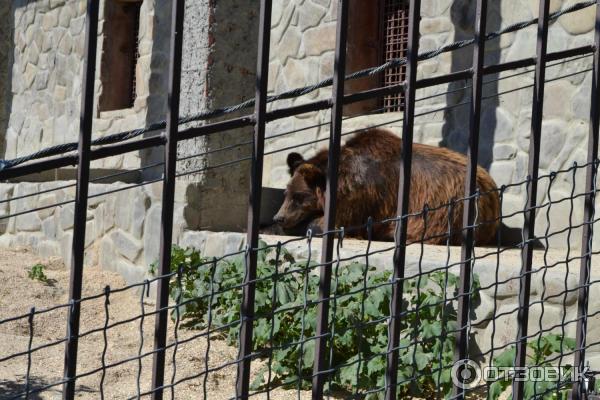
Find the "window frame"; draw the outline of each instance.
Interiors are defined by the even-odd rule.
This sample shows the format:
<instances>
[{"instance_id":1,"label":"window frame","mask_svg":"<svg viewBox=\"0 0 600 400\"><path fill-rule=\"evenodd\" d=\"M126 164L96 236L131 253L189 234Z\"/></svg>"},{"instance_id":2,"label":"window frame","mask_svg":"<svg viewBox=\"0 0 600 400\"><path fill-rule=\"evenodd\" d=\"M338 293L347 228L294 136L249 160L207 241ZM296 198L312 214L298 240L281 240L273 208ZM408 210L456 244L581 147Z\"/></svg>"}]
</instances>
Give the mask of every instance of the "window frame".
<instances>
[{"instance_id":1,"label":"window frame","mask_svg":"<svg viewBox=\"0 0 600 400\"><path fill-rule=\"evenodd\" d=\"M134 108L137 97L137 68L140 55L139 49L140 35L140 25L141 11L144 0L106 0L104 5L103 40L100 68L100 80L102 88L98 101L98 111L102 113L112 112Z\"/></svg>"}]
</instances>

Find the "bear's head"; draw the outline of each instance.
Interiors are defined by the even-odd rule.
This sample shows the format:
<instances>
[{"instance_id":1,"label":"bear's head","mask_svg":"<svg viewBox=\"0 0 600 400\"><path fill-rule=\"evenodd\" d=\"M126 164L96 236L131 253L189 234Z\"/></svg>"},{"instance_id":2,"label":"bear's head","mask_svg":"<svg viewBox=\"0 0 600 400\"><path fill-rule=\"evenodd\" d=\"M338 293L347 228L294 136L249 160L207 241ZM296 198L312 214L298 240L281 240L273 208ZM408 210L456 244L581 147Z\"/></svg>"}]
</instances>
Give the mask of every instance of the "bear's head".
<instances>
[{"instance_id":1,"label":"bear's head","mask_svg":"<svg viewBox=\"0 0 600 400\"><path fill-rule=\"evenodd\" d=\"M319 167L309 162L306 162L300 154L296 153L290 153L287 158L291 178L286 187L284 202L274 218L274 222L278 224L285 230L289 230L294 228L305 229L311 221L323 215L324 211L326 180L326 175Z\"/></svg>"}]
</instances>

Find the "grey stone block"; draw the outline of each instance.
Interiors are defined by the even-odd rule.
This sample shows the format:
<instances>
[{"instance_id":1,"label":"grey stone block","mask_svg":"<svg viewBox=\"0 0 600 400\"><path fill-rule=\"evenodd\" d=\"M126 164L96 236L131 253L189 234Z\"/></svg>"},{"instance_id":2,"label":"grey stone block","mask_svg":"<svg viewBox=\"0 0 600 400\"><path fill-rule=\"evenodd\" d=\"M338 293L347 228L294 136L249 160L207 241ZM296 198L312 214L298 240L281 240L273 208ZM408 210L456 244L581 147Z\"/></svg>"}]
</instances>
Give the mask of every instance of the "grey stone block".
<instances>
[{"instance_id":1,"label":"grey stone block","mask_svg":"<svg viewBox=\"0 0 600 400\"><path fill-rule=\"evenodd\" d=\"M148 211L144 227L143 241L144 245L144 255L143 259L144 265L149 265L158 260L160 241L161 213L161 206L157 204L151 207Z\"/></svg>"},{"instance_id":2,"label":"grey stone block","mask_svg":"<svg viewBox=\"0 0 600 400\"><path fill-rule=\"evenodd\" d=\"M224 255L238 252L244 248L246 238L245 234L239 233L225 233L224 236Z\"/></svg>"},{"instance_id":3,"label":"grey stone block","mask_svg":"<svg viewBox=\"0 0 600 400\"><path fill-rule=\"evenodd\" d=\"M137 191L134 199L131 205L130 224L130 233L135 237L139 239L142 238L144 222L146 217L146 213L149 208L151 204L151 200L141 191Z\"/></svg>"},{"instance_id":4,"label":"grey stone block","mask_svg":"<svg viewBox=\"0 0 600 400\"><path fill-rule=\"evenodd\" d=\"M61 249L59 243L55 241L49 240L45 240L40 242L35 250L40 257L44 258L57 257L61 256Z\"/></svg>"},{"instance_id":5,"label":"grey stone block","mask_svg":"<svg viewBox=\"0 0 600 400\"><path fill-rule=\"evenodd\" d=\"M17 216L16 219L16 224L15 229L18 231L39 231L41 228L41 220L36 212L31 212L26 214Z\"/></svg>"},{"instance_id":6,"label":"grey stone block","mask_svg":"<svg viewBox=\"0 0 600 400\"><path fill-rule=\"evenodd\" d=\"M108 270L114 271L116 268L114 264L117 260L117 256L114 244L111 238L107 235L102 238L99 245L99 264L101 268Z\"/></svg>"},{"instance_id":7,"label":"grey stone block","mask_svg":"<svg viewBox=\"0 0 600 400\"><path fill-rule=\"evenodd\" d=\"M71 268L71 257L73 232L67 232L61 237L60 241L61 255L64 263L67 268Z\"/></svg>"},{"instance_id":8,"label":"grey stone block","mask_svg":"<svg viewBox=\"0 0 600 400\"><path fill-rule=\"evenodd\" d=\"M493 151L495 160L508 160L512 159L516 156L517 152L517 150L513 145L505 144L500 144L495 146Z\"/></svg>"},{"instance_id":9,"label":"grey stone block","mask_svg":"<svg viewBox=\"0 0 600 400\"><path fill-rule=\"evenodd\" d=\"M15 236L11 234L6 233L1 235L0 236L0 247L5 248L10 248L14 246L15 244Z\"/></svg>"},{"instance_id":10,"label":"grey stone block","mask_svg":"<svg viewBox=\"0 0 600 400\"><path fill-rule=\"evenodd\" d=\"M516 340L516 335L518 324L517 315L518 303L506 303L498 308L495 324L488 324L482 336L477 342L482 352L490 351L492 344L496 348L512 343ZM529 312L528 335L533 335L541 329L545 331L543 334L555 333L562 334L562 322L563 312L562 307L551 305L544 305L542 315L542 306L539 302L529 307ZM575 324L569 324L565 326L565 336L571 338L575 338ZM567 309L567 321L572 320L576 318L576 309L572 307ZM495 328L495 335L492 334Z\"/></svg>"},{"instance_id":11,"label":"grey stone block","mask_svg":"<svg viewBox=\"0 0 600 400\"><path fill-rule=\"evenodd\" d=\"M219 257L225 255L225 238L223 233L217 232L219 233L210 233L207 238L204 249L204 256L209 257Z\"/></svg>"},{"instance_id":12,"label":"grey stone block","mask_svg":"<svg viewBox=\"0 0 600 400\"><path fill-rule=\"evenodd\" d=\"M131 235L120 230L115 230L110 236L114 244L116 252L131 261L136 261L137 258L141 251L143 246L141 242Z\"/></svg>"},{"instance_id":13,"label":"grey stone block","mask_svg":"<svg viewBox=\"0 0 600 400\"><path fill-rule=\"evenodd\" d=\"M56 217L53 214L42 221L42 232L49 240L53 240L57 239L58 233L58 226Z\"/></svg>"},{"instance_id":14,"label":"grey stone block","mask_svg":"<svg viewBox=\"0 0 600 400\"><path fill-rule=\"evenodd\" d=\"M38 211L38 213L41 219L45 219L50 216L54 214L56 207L52 206L57 203L58 199L56 193L47 193L39 196L38 203L38 208L47 207L46 209Z\"/></svg>"},{"instance_id":15,"label":"grey stone block","mask_svg":"<svg viewBox=\"0 0 600 400\"><path fill-rule=\"evenodd\" d=\"M90 246L95 240L98 236L99 236L97 231L96 230L96 225L94 220L90 220L86 222L85 242L85 246L86 248Z\"/></svg>"},{"instance_id":16,"label":"grey stone block","mask_svg":"<svg viewBox=\"0 0 600 400\"><path fill-rule=\"evenodd\" d=\"M64 230L72 229L74 224L74 204L68 204L63 206L59 207L58 212L59 220L61 229Z\"/></svg>"},{"instance_id":17,"label":"grey stone block","mask_svg":"<svg viewBox=\"0 0 600 400\"><path fill-rule=\"evenodd\" d=\"M559 153L565 143L567 135L567 125L564 121L557 119L544 121L542 126L543 136L544 139L541 144L540 157L540 168L544 169L548 169Z\"/></svg>"},{"instance_id":18,"label":"grey stone block","mask_svg":"<svg viewBox=\"0 0 600 400\"><path fill-rule=\"evenodd\" d=\"M115 226L115 219L116 199L114 196L110 196L106 199L105 206L105 210L103 214L103 229L107 232Z\"/></svg>"},{"instance_id":19,"label":"grey stone block","mask_svg":"<svg viewBox=\"0 0 600 400\"><path fill-rule=\"evenodd\" d=\"M131 220L132 201L132 197L130 190L124 190L116 193L115 209L115 225L119 228L125 231L129 231Z\"/></svg>"},{"instance_id":20,"label":"grey stone block","mask_svg":"<svg viewBox=\"0 0 600 400\"><path fill-rule=\"evenodd\" d=\"M204 254L204 247L208 237L209 233L204 231L185 231L183 234L179 244L183 248L192 248L198 250L202 254Z\"/></svg>"},{"instance_id":21,"label":"grey stone block","mask_svg":"<svg viewBox=\"0 0 600 400\"><path fill-rule=\"evenodd\" d=\"M594 29L595 17L595 11L592 6L575 13L566 15L558 20L565 30L572 35L580 35L589 32ZM564 7L571 6L578 2L573 0L567 0Z\"/></svg>"},{"instance_id":22,"label":"grey stone block","mask_svg":"<svg viewBox=\"0 0 600 400\"><path fill-rule=\"evenodd\" d=\"M115 263L115 272L118 272L125 280L127 285L143 282L147 274L147 270L139 266L134 264L127 260L120 257Z\"/></svg>"},{"instance_id":23,"label":"grey stone block","mask_svg":"<svg viewBox=\"0 0 600 400\"><path fill-rule=\"evenodd\" d=\"M479 304L474 304L473 307L474 319L471 320L471 324L476 327L481 329L486 327L491 319L494 315L494 311L495 303L493 298L489 296L484 293L479 293L479 300L480 298ZM498 307L498 302L496 302L496 307Z\"/></svg>"}]
</instances>

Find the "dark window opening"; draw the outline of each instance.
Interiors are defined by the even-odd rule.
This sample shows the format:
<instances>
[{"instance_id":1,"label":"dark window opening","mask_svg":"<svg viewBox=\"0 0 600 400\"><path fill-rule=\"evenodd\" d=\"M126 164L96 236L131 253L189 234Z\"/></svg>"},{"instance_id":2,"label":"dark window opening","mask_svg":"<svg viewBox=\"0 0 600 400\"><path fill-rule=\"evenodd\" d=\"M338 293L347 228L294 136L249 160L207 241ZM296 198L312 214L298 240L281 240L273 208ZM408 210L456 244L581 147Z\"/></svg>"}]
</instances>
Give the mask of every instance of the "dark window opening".
<instances>
[{"instance_id":1,"label":"dark window opening","mask_svg":"<svg viewBox=\"0 0 600 400\"><path fill-rule=\"evenodd\" d=\"M107 111L132 108L136 98L136 68L139 55L139 25L142 0L107 0L105 7L103 52L101 66L101 74L102 90L99 102L99 111Z\"/></svg>"},{"instance_id":2,"label":"dark window opening","mask_svg":"<svg viewBox=\"0 0 600 400\"><path fill-rule=\"evenodd\" d=\"M347 69L349 73L379 65L392 59L406 57L408 38L408 12L409 6L407 0L381 0L374 2L355 0L350 8L349 21L347 63ZM347 93L352 93L372 89L397 85L403 82L405 78L405 66L389 69L375 77L363 78L346 82ZM379 99L352 104L345 107L345 115L354 115L374 111L383 112L389 112L404 111L404 97L402 93Z\"/></svg>"},{"instance_id":3,"label":"dark window opening","mask_svg":"<svg viewBox=\"0 0 600 400\"><path fill-rule=\"evenodd\" d=\"M404 0L383 0L381 7L382 15L381 19L382 30L382 38L381 43L383 56L382 61L384 63L391 60L405 57L407 52L408 38L408 3ZM405 65L398 67L385 70L383 74L383 86L386 87L397 85L401 83L405 80L406 69ZM403 111L404 107L404 93L402 92L396 94L387 96L383 100L383 107L385 112Z\"/></svg>"}]
</instances>

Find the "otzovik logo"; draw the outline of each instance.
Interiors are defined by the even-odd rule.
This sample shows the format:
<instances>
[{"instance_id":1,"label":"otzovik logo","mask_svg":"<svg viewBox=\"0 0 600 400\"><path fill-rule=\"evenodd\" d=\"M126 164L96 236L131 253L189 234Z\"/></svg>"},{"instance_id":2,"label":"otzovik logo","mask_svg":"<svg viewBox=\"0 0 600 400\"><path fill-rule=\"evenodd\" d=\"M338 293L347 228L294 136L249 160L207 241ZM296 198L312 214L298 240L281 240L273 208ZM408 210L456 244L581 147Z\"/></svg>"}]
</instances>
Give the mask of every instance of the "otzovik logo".
<instances>
[{"instance_id":1,"label":"otzovik logo","mask_svg":"<svg viewBox=\"0 0 600 400\"><path fill-rule=\"evenodd\" d=\"M469 389L473 388L478 385L481 379L481 369L477 363L472 360L468 359L456 361L451 370L451 375L453 383L456 387L463 389Z\"/></svg>"},{"instance_id":2,"label":"otzovik logo","mask_svg":"<svg viewBox=\"0 0 600 400\"><path fill-rule=\"evenodd\" d=\"M468 359L458 360L452 367L451 372L452 383L457 387L461 389L473 389L484 382L489 383L500 381L544 382L581 382L587 387L594 374L587 365L581 372L569 366L554 366L550 365L533 367L508 367L488 366L480 367L475 361Z\"/></svg>"}]
</instances>

